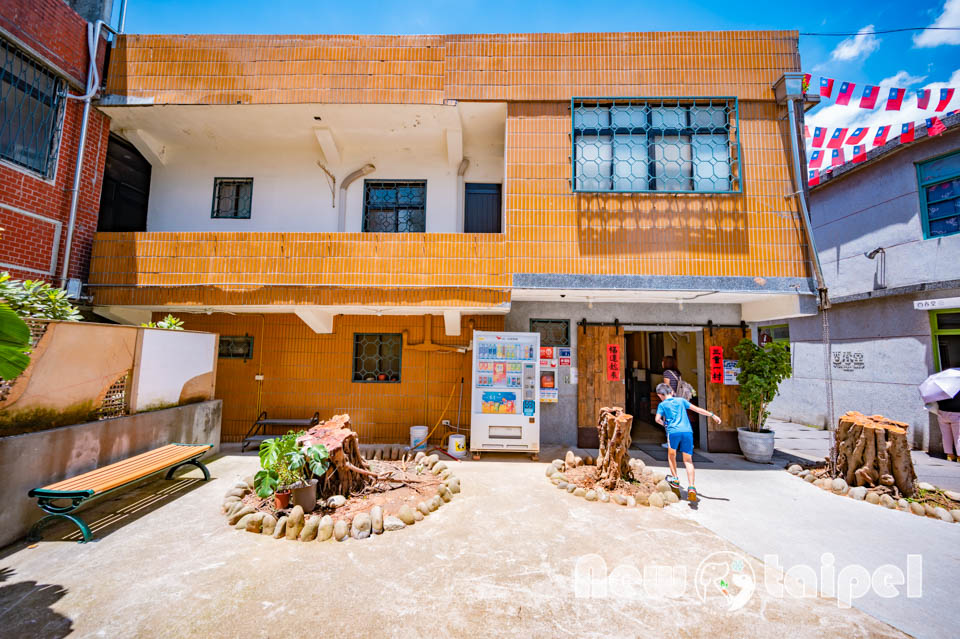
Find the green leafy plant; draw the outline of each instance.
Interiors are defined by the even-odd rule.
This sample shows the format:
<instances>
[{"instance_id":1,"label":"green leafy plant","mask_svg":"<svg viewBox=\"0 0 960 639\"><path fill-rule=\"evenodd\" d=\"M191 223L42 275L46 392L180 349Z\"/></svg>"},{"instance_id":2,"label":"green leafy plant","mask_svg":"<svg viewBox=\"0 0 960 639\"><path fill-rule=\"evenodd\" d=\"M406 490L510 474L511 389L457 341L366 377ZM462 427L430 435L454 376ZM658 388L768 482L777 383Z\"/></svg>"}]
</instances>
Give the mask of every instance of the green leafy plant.
<instances>
[{"instance_id":1,"label":"green leafy plant","mask_svg":"<svg viewBox=\"0 0 960 639\"><path fill-rule=\"evenodd\" d=\"M26 368L29 364L30 338L31 340L30 329L20 316L7 305L0 304L0 379L9 380L16 379Z\"/></svg>"},{"instance_id":2,"label":"green leafy plant","mask_svg":"<svg viewBox=\"0 0 960 639\"><path fill-rule=\"evenodd\" d=\"M307 477L307 470L311 475L320 476L324 474L329 466L329 454L325 446L321 444L315 444L308 447L301 447L288 454L290 469L301 474L301 481L305 481Z\"/></svg>"},{"instance_id":3,"label":"green leafy plant","mask_svg":"<svg viewBox=\"0 0 960 639\"><path fill-rule=\"evenodd\" d=\"M156 322L152 321L140 324L142 327L166 329L169 330L183 330L183 321L177 317L176 317L171 314L169 314L161 320Z\"/></svg>"},{"instance_id":4,"label":"green leafy plant","mask_svg":"<svg viewBox=\"0 0 960 639\"><path fill-rule=\"evenodd\" d=\"M64 290L51 287L48 283L41 281L12 279L8 271L0 274L0 296L15 313L22 318L30 318L56 320L79 321L82 317L77 309L68 299Z\"/></svg>"},{"instance_id":5,"label":"green leafy plant","mask_svg":"<svg viewBox=\"0 0 960 639\"><path fill-rule=\"evenodd\" d=\"M324 445L315 445L303 448L297 444L297 440L305 431L290 431L286 435L262 441L259 451L261 469L255 474L254 483L255 490L260 497L266 499L277 491L297 487L306 483L307 471L313 475L322 475L329 467L329 453Z\"/></svg>"},{"instance_id":6,"label":"green leafy plant","mask_svg":"<svg viewBox=\"0 0 960 639\"><path fill-rule=\"evenodd\" d=\"M738 365L741 371L738 376L739 388L738 401L745 411L747 416L749 429L754 432L762 432L769 413L766 409L776 396L781 382L792 374L789 351L783 344L774 342L761 347L749 339L743 339L734 350L739 358Z\"/></svg>"}]
</instances>

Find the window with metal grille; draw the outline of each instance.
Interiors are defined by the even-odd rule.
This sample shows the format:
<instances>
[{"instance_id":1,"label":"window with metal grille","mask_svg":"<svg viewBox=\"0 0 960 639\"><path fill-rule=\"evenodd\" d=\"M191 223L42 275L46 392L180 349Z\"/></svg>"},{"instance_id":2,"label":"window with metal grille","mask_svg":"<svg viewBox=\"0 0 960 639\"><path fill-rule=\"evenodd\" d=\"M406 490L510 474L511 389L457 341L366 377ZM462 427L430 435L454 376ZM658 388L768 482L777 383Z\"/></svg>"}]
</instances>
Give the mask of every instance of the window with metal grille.
<instances>
[{"instance_id":1,"label":"window with metal grille","mask_svg":"<svg viewBox=\"0 0 960 639\"><path fill-rule=\"evenodd\" d=\"M219 340L218 355L221 358L253 359L253 336L220 336Z\"/></svg>"},{"instance_id":2,"label":"window with metal grille","mask_svg":"<svg viewBox=\"0 0 960 639\"><path fill-rule=\"evenodd\" d=\"M530 319L530 332L539 333L540 337L540 344L543 346L570 346L570 337L569 330L570 324L569 320L553 319Z\"/></svg>"},{"instance_id":3,"label":"window with metal grille","mask_svg":"<svg viewBox=\"0 0 960 639\"><path fill-rule=\"evenodd\" d=\"M364 180L364 211L363 232L391 232L395 233L416 232L425 232L425 212L426 180L409 180L403 181L389 180Z\"/></svg>"},{"instance_id":4,"label":"window with metal grille","mask_svg":"<svg viewBox=\"0 0 960 639\"><path fill-rule=\"evenodd\" d=\"M739 155L739 129L738 102L736 98L652 98L646 99L574 98L571 103L572 121L572 182L574 192L742 193L742 179Z\"/></svg>"},{"instance_id":5,"label":"window with metal grille","mask_svg":"<svg viewBox=\"0 0 960 639\"><path fill-rule=\"evenodd\" d=\"M402 339L400 334L370 334L356 333L354 337L353 382L400 382L401 366Z\"/></svg>"},{"instance_id":6,"label":"window with metal grille","mask_svg":"<svg viewBox=\"0 0 960 639\"><path fill-rule=\"evenodd\" d=\"M253 178L215 178L212 214L212 218L241 219L249 219L251 215L251 209Z\"/></svg>"},{"instance_id":7,"label":"window with metal grille","mask_svg":"<svg viewBox=\"0 0 960 639\"><path fill-rule=\"evenodd\" d=\"M917 168L921 205L922 220L925 239L960 233L960 150L949 154L918 163Z\"/></svg>"},{"instance_id":8,"label":"window with metal grille","mask_svg":"<svg viewBox=\"0 0 960 639\"><path fill-rule=\"evenodd\" d=\"M127 393L128 382L130 377L130 370L125 375L115 381L108 389L97 412L98 419L101 420L123 416L128 414Z\"/></svg>"},{"instance_id":9,"label":"window with metal grille","mask_svg":"<svg viewBox=\"0 0 960 639\"><path fill-rule=\"evenodd\" d=\"M21 50L6 40L0 38L0 158L26 168L47 177L53 174L59 141L66 87L63 80L31 59Z\"/></svg>"}]
</instances>

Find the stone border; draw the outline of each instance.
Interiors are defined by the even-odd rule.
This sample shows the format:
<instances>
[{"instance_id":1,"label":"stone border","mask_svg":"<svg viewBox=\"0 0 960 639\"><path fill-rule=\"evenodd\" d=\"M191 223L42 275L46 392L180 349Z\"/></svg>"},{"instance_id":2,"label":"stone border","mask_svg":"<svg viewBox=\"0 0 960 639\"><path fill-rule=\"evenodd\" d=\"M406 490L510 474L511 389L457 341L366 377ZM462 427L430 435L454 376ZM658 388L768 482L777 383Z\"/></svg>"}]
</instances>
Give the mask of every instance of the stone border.
<instances>
[{"instance_id":1,"label":"stone border","mask_svg":"<svg viewBox=\"0 0 960 639\"><path fill-rule=\"evenodd\" d=\"M879 495L875 492L871 492L865 487L850 487L843 478L816 477L809 469L805 469L798 464L791 464L786 467L787 472L817 487L838 495L900 511L933 518L950 523L960 522L960 509L947 510L941 506L934 507L903 499L895 500L889 495ZM934 491L939 489L928 483L919 481L918 488L923 490ZM949 491L943 491L947 497L956 501L960 501L960 493Z\"/></svg>"},{"instance_id":2,"label":"stone border","mask_svg":"<svg viewBox=\"0 0 960 639\"><path fill-rule=\"evenodd\" d=\"M295 506L289 515L277 519L271 514L256 510L242 501L245 496L253 492L253 476L248 477L242 482L237 483L226 493L222 506L228 524L239 530L269 536L273 538L307 542L316 540L321 542L333 539L343 541L349 537L363 539L389 531L397 531L421 521L461 492L460 481L436 454L427 456L424 452L418 452L413 463L422 464L425 471L439 476L442 481L439 493L428 501L419 503L415 509L405 504L396 515L384 515L381 506L373 506L369 511L358 513L349 521L343 519L334 521L331 515L315 516L306 515L300 506ZM336 495L328 499L328 505L336 507L345 503L344 496Z\"/></svg>"},{"instance_id":3,"label":"stone border","mask_svg":"<svg viewBox=\"0 0 960 639\"><path fill-rule=\"evenodd\" d=\"M563 472L576 467L593 465L593 458L588 456L585 460L568 450L564 460L555 459L547 466L545 474L548 480L558 488L576 497L583 498L588 501L610 502L629 507L644 506L663 508L681 500L665 480L666 475L650 468L640 459L632 458L628 462L633 472L645 475L651 475L653 480L657 483L655 491L645 498L638 499L631 495L625 495L618 493L608 493L601 488L587 490L568 481Z\"/></svg>"}]
</instances>

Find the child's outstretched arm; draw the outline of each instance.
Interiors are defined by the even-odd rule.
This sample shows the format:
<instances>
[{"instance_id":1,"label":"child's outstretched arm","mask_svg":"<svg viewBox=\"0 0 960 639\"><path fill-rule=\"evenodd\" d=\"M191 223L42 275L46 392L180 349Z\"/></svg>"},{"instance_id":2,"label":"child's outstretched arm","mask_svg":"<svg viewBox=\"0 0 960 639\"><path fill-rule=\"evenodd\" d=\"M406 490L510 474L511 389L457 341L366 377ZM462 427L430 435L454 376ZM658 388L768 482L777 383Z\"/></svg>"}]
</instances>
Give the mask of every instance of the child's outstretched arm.
<instances>
[{"instance_id":1,"label":"child's outstretched arm","mask_svg":"<svg viewBox=\"0 0 960 639\"><path fill-rule=\"evenodd\" d=\"M717 424L721 424L721 418L714 413L710 411L691 404L690 409L699 414L707 416L715 420Z\"/></svg>"}]
</instances>

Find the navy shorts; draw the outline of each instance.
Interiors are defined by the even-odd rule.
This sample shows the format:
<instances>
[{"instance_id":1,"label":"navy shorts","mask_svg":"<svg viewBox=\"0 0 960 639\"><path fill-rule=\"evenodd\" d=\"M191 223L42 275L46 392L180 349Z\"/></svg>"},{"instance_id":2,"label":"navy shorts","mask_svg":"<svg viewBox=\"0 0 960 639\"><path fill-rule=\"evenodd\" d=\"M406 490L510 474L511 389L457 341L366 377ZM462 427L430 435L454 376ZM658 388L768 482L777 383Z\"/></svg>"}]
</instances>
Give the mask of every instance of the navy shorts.
<instances>
[{"instance_id":1,"label":"navy shorts","mask_svg":"<svg viewBox=\"0 0 960 639\"><path fill-rule=\"evenodd\" d=\"M668 433L668 444L669 448L674 449L681 453L693 455L693 433L688 431L684 432Z\"/></svg>"}]
</instances>

